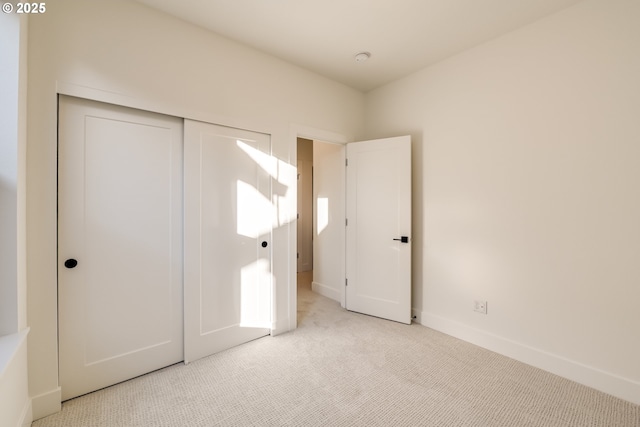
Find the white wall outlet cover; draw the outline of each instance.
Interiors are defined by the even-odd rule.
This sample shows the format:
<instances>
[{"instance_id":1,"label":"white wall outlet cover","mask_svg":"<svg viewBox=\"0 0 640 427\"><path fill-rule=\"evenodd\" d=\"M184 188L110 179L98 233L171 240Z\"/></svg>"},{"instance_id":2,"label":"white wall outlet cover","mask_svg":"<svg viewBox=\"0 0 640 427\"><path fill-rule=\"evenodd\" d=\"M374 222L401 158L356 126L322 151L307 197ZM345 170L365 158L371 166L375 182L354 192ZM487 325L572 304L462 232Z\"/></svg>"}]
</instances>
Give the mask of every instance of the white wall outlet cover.
<instances>
[{"instance_id":1,"label":"white wall outlet cover","mask_svg":"<svg viewBox=\"0 0 640 427\"><path fill-rule=\"evenodd\" d=\"M474 311L479 312L485 314L487 314L487 301L482 301L476 300L475 303L474 307Z\"/></svg>"}]
</instances>

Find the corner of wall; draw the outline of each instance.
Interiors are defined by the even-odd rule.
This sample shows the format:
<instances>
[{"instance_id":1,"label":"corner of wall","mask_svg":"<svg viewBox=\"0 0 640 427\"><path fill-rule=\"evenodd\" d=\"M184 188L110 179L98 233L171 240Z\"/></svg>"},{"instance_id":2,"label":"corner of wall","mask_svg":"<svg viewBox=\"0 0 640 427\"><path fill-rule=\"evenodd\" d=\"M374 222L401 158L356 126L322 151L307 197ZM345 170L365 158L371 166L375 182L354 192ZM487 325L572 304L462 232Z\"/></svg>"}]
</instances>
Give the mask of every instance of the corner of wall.
<instances>
[{"instance_id":1,"label":"corner of wall","mask_svg":"<svg viewBox=\"0 0 640 427\"><path fill-rule=\"evenodd\" d=\"M29 399L25 403L25 405L21 416L20 417L17 425L21 427L30 427L33 421L32 401L33 400Z\"/></svg>"},{"instance_id":2,"label":"corner of wall","mask_svg":"<svg viewBox=\"0 0 640 427\"><path fill-rule=\"evenodd\" d=\"M340 291L336 290L336 289L324 284L313 281L312 284L312 291L338 302L341 302L341 296Z\"/></svg>"},{"instance_id":3,"label":"corner of wall","mask_svg":"<svg viewBox=\"0 0 640 427\"><path fill-rule=\"evenodd\" d=\"M18 426L29 425L32 420L31 401L28 394L27 365L27 342L26 338L29 332L29 328L25 328L20 332L0 337L0 426Z\"/></svg>"}]
</instances>

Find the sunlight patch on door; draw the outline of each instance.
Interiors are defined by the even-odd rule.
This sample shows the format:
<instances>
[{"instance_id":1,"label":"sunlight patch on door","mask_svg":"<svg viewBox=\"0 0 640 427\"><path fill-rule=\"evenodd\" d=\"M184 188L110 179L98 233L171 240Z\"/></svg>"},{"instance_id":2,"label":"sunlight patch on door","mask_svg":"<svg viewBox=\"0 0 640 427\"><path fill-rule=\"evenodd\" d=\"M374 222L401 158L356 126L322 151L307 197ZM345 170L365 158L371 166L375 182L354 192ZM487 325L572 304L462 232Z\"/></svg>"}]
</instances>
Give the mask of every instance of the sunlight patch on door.
<instances>
[{"instance_id":1,"label":"sunlight patch on door","mask_svg":"<svg viewBox=\"0 0 640 427\"><path fill-rule=\"evenodd\" d=\"M272 280L269 261L265 259L259 259L254 262L245 266L241 270L241 314L240 327L271 328L271 284Z\"/></svg>"},{"instance_id":2,"label":"sunlight patch on door","mask_svg":"<svg viewBox=\"0 0 640 427\"><path fill-rule=\"evenodd\" d=\"M236 140L237 146L249 156L259 166L272 177L277 179L277 161L274 157L269 154L265 153L241 140Z\"/></svg>"},{"instance_id":3,"label":"sunlight patch on door","mask_svg":"<svg viewBox=\"0 0 640 427\"><path fill-rule=\"evenodd\" d=\"M254 239L271 232L271 222L273 206L270 200L263 195L253 186L238 179L237 184L237 234Z\"/></svg>"},{"instance_id":4,"label":"sunlight patch on door","mask_svg":"<svg viewBox=\"0 0 640 427\"><path fill-rule=\"evenodd\" d=\"M272 185L271 193L273 214L272 219L272 227L276 228L292 222L295 217L296 211L294 201L294 195L291 190L290 183L295 182L297 174L296 167L256 148L241 140L236 140L237 146L244 152L265 172L276 181Z\"/></svg>"},{"instance_id":5,"label":"sunlight patch on door","mask_svg":"<svg viewBox=\"0 0 640 427\"><path fill-rule=\"evenodd\" d=\"M325 197L325 198L318 197L317 202L317 211L316 215L317 221L317 235L320 235L323 230L328 226L329 222L329 199Z\"/></svg>"}]
</instances>

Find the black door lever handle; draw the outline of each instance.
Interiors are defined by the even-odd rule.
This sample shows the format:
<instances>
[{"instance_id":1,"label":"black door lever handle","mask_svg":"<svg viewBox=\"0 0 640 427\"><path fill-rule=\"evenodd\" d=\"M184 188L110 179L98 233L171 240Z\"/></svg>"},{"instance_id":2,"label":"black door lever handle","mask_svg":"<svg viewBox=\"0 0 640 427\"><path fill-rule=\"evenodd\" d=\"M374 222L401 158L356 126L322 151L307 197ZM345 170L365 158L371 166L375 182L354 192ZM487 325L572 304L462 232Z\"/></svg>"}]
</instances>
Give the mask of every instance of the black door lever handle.
<instances>
[{"instance_id":1,"label":"black door lever handle","mask_svg":"<svg viewBox=\"0 0 640 427\"><path fill-rule=\"evenodd\" d=\"M392 240L396 241L400 241L402 243L408 243L409 241L409 240L408 236L401 236L401 238L395 238Z\"/></svg>"}]
</instances>

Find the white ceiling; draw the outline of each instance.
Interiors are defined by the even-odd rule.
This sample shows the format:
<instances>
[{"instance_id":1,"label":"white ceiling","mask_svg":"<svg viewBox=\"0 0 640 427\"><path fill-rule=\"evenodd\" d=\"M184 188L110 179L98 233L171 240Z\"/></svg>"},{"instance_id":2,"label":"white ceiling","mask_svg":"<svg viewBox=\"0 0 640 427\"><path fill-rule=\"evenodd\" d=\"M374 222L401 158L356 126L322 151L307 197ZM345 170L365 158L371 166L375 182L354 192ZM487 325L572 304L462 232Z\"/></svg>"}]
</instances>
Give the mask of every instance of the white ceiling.
<instances>
[{"instance_id":1,"label":"white ceiling","mask_svg":"<svg viewBox=\"0 0 640 427\"><path fill-rule=\"evenodd\" d=\"M365 92L391 81L403 77L438 61L544 17L582 0L136 0L142 3L211 30L216 33L247 45ZM354 55L362 51L372 52L369 61L359 63L354 60Z\"/></svg>"}]
</instances>

